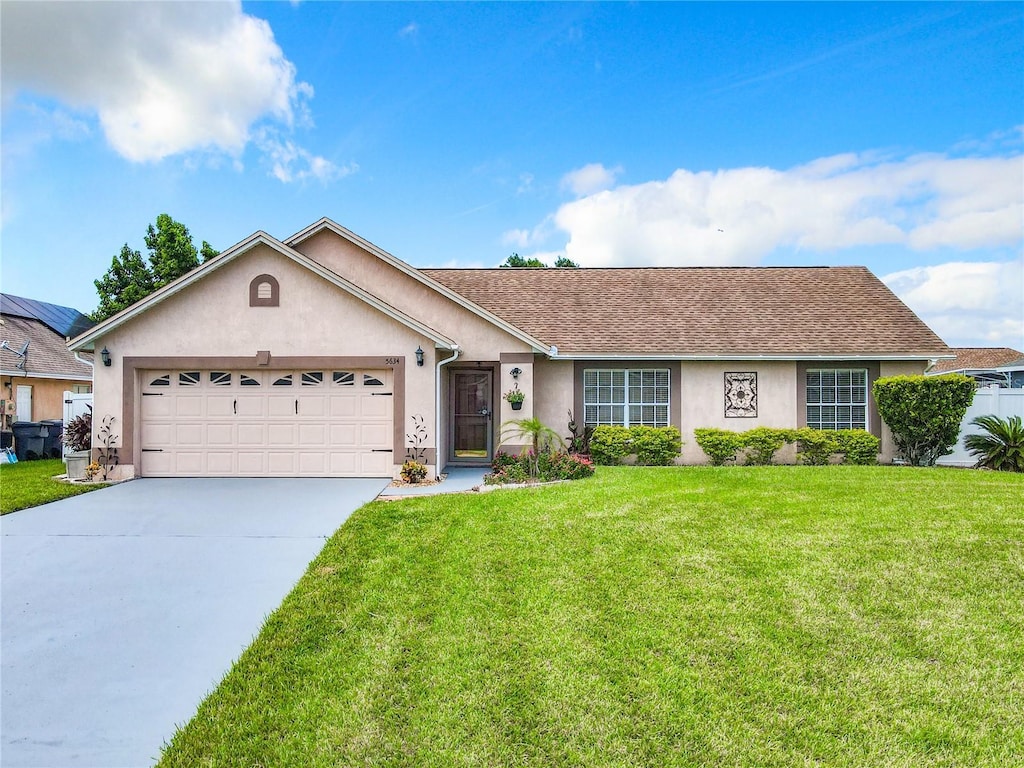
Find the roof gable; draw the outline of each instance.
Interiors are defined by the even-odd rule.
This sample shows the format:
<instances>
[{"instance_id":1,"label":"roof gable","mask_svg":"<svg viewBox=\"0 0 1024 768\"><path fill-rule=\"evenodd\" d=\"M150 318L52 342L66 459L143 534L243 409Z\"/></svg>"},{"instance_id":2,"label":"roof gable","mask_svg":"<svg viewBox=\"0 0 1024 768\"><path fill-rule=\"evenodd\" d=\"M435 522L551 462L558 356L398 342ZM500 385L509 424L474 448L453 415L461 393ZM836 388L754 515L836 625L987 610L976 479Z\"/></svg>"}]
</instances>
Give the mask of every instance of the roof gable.
<instances>
[{"instance_id":1,"label":"roof gable","mask_svg":"<svg viewBox=\"0 0 1024 768\"><path fill-rule=\"evenodd\" d=\"M786 268L766 267L735 267L731 268L425 269L421 272L557 348L560 356L771 357L823 357L930 358L950 354L945 344L871 272L862 267Z\"/></svg>"},{"instance_id":2,"label":"roof gable","mask_svg":"<svg viewBox=\"0 0 1024 768\"><path fill-rule=\"evenodd\" d=\"M442 282L435 280L428 274L430 270L418 269L401 260L328 218L324 217L289 238L285 241L288 246L298 249L301 243L325 231L329 231L355 245L449 300L459 305L530 346L537 352L549 352L549 345L520 326L478 304L466 296L454 291Z\"/></svg>"},{"instance_id":3,"label":"roof gable","mask_svg":"<svg viewBox=\"0 0 1024 768\"><path fill-rule=\"evenodd\" d=\"M258 232L183 276L163 287L141 301L102 322L86 333L71 341L69 347L74 350L89 348L96 339L129 321L235 260L259 245L265 245L309 270L337 287L426 337L442 348L452 349L457 346L455 342L412 317L381 301L366 291L262 231Z\"/></svg>"}]
</instances>

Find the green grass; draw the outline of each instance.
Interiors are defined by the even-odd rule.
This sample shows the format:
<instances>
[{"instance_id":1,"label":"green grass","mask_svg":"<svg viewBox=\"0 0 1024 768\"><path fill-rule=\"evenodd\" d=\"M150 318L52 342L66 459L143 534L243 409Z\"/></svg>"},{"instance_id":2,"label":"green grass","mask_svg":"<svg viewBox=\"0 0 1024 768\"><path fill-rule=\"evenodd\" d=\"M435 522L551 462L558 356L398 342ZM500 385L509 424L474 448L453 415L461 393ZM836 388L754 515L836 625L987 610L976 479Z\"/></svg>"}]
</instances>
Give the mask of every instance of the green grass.
<instances>
[{"instance_id":1,"label":"green grass","mask_svg":"<svg viewBox=\"0 0 1024 768\"><path fill-rule=\"evenodd\" d=\"M63 461L59 459L40 460L20 462L12 465L0 465L0 514L5 514L64 498L95 490L103 485L74 485L54 480L53 476L65 474L65 467Z\"/></svg>"},{"instance_id":2,"label":"green grass","mask_svg":"<svg viewBox=\"0 0 1024 768\"><path fill-rule=\"evenodd\" d=\"M1006 473L840 465L836 467L604 468L591 480L538 489L377 502L360 509L333 538L257 639L165 752L160 766L966 766L1009 766L1024 762L1024 478Z\"/></svg>"}]
</instances>

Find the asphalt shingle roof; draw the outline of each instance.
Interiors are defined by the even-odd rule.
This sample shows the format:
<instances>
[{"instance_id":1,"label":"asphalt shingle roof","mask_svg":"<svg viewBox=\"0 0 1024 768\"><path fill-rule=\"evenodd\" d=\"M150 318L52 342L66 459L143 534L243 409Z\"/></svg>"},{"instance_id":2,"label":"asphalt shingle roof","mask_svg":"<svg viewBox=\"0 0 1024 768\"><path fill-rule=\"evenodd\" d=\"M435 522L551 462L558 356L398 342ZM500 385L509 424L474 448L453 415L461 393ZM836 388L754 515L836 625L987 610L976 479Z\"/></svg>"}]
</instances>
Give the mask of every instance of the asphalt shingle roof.
<instances>
[{"instance_id":1,"label":"asphalt shingle roof","mask_svg":"<svg viewBox=\"0 0 1024 768\"><path fill-rule=\"evenodd\" d=\"M91 367L77 360L72 352L68 350L64 337L55 332L41 321L17 316L3 315L0 327L0 338L8 342L14 350L20 350L26 341L30 342L27 352L26 374L43 374L91 377L93 372ZM16 371L21 358L13 352L0 348L0 369L7 373Z\"/></svg>"},{"instance_id":2,"label":"asphalt shingle roof","mask_svg":"<svg viewBox=\"0 0 1024 768\"><path fill-rule=\"evenodd\" d=\"M1021 352L1011 348L1001 347L951 347L951 352L956 354L956 358L951 360L941 360L929 370L929 373L966 370L986 370L1013 363L1024 357Z\"/></svg>"},{"instance_id":3,"label":"asphalt shingle roof","mask_svg":"<svg viewBox=\"0 0 1024 768\"><path fill-rule=\"evenodd\" d=\"M948 346L865 267L738 267L734 268L425 269L421 272L563 353L703 355L949 355Z\"/></svg>"}]
</instances>

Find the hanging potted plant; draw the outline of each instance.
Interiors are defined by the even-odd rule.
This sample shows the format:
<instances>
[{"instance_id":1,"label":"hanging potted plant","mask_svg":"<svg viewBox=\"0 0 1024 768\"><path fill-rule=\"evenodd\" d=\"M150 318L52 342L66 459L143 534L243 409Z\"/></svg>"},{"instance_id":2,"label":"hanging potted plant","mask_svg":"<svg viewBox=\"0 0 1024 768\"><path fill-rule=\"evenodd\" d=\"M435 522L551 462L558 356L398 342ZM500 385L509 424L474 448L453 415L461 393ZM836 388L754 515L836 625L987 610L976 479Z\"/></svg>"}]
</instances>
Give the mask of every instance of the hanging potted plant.
<instances>
[{"instance_id":1,"label":"hanging potted plant","mask_svg":"<svg viewBox=\"0 0 1024 768\"><path fill-rule=\"evenodd\" d=\"M86 470L90 462L92 435L92 424L91 413L86 413L69 421L64 430L63 443L72 451L64 458L68 479L80 480L86 478Z\"/></svg>"},{"instance_id":2,"label":"hanging potted plant","mask_svg":"<svg viewBox=\"0 0 1024 768\"><path fill-rule=\"evenodd\" d=\"M517 384L516 387L504 394L504 398L511 406L512 410L521 410L526 395L519 389Z\"/></svg>"}]
</instances>

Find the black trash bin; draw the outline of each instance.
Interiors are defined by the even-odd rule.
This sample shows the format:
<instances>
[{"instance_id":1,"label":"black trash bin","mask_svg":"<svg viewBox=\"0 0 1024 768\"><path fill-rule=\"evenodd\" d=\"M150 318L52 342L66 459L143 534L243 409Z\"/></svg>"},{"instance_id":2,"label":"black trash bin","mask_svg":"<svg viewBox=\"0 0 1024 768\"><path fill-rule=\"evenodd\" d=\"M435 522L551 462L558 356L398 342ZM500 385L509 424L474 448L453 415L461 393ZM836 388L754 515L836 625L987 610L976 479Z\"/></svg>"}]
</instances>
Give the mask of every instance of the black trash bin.
<instances>
[{"instance_id":1,"label":"black trash bin","mask_svg":"<svg viewBox=\"0 0 1024 768\"><path fill-rule=\"evenodd\" d=\"M43 420L39 423L48 427L48 434L45 439L44 448L45 455L49 458L62 458L62 452L63 421L60 419L52 419L50 420Z\"/></svg>"},{"instance_id":2,"label":"black trash bin","mask_svg":"<svg viewBox=\"0 0 1024 768\"><path fill-rule=\"evenodd\" d=\"M38 422L22 422L12 423L12 429L14 436L16 457L20 461L25 461L43 458L45 451L45 441L49 431L48 427Z\"/></svg>"}]
</instances>

